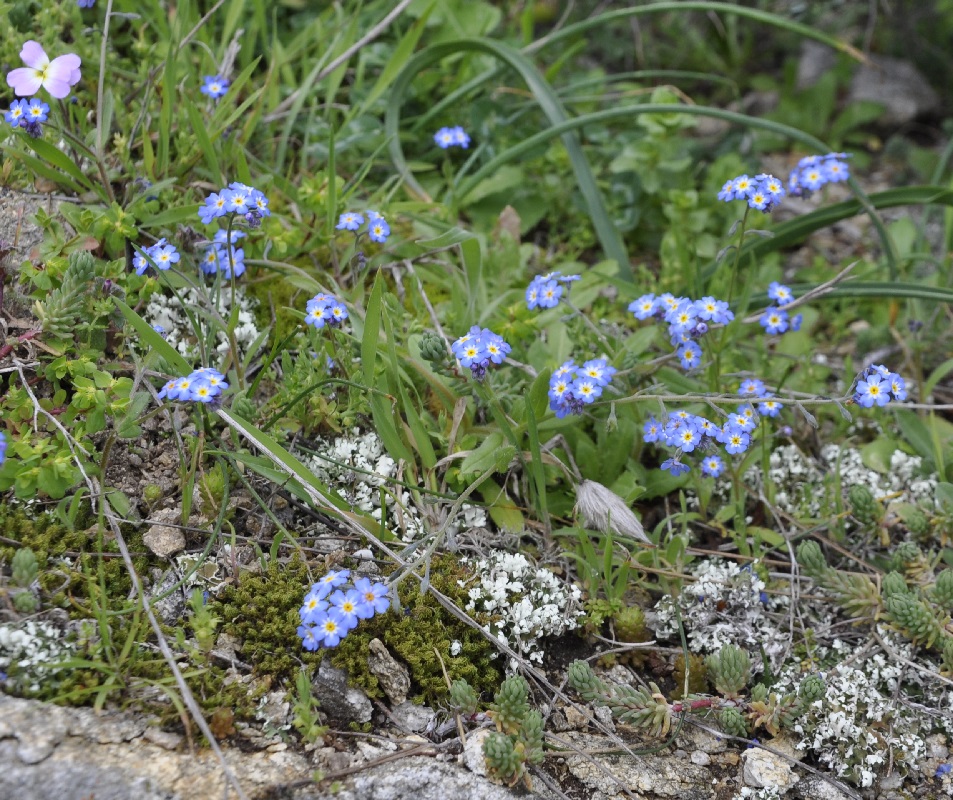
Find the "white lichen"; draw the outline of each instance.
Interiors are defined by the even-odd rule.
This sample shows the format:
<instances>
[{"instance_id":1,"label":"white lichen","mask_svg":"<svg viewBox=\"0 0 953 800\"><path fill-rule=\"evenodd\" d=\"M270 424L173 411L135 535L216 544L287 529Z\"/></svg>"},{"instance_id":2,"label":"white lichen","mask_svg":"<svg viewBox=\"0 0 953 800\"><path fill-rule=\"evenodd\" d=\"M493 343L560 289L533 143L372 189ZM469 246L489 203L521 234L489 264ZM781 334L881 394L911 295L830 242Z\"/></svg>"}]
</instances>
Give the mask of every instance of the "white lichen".
<instances>
[{"instance_id":1,"label":"white lichen","mask_svg":"<svg viewBox=\"0 0 953 800\"><path fill-rule=\"evenodd\" d=\"M479 582L468 590L469 600L465 610L489 613L494 619L487 629L520 655L540 664L544 656L542 637L555 636L576 628L584 614L581 605L581 592L578 587L568 585L547 569L534 566L524 555L492 550L486 557L466 560ZM510 659L509 670L516 670L515 659Z\"/></svg>"},{"instance_id":2,"label":"white lichen","mask_svg":"<svg viewBox=\"0 0 953 800\"><path fill-rule=\"evenodd\" d=\"M689 573L694 580L686 581L678 597L678 606L692 652L707 653L718 651L724 644L734 644L756 655L763 649L776 668L787 651L790 636L787 631L782 632L769 613L784 610L789 604L788 595L767 594L765 581L758 575L756 563L741 566L737 562L714 558L694 563ZM660 639L677 639L678 621L673 598L667 594L657 603L648 620Z\"/></svg>"},{"instance_id":3,"label":"white lichen","mask_svg":"<svg viewBox=\"0 0 953 800\"><path fill-rule=\"evenodd\" d=\"M0 671L3 675L2 683L7 690L17 694L37 694L62 669L56 665L74 656L74 647L65 639L63 631L46 621L27 620L0 624Z\"/></svg>"},{"instance_id":4,"label":"white lichen","mask_svg":"<svg viewBox=\"0 0 953 800\"><path fill-rule=\"evenodd\" d=\"M398 477L398 465L385 451L380 437L374 432L361 433L358 428L349 435L319 441L318 447L319 453L307 460L307 464L318 477L352 506L376 519L405 541L413 541L434 528L444 525L445 521L436 519L426 520L414 505L409 491L394 482ZM486 523L486 512L481 508L463 503L460 508L444 529L450 538L462 530L483 527Z\"/></svg>"},{"instance_id":5,"label":"white lichen","mask_svg":"<svg viewBox=\"0 0 953 800\"><path fill-rule=\"evenodd\" d=\"M203 341L207 341L214 330L215 352L223 355L229 348L229 340L225 329L220 323L211 321L208 309L214 306L221 318L226 321L231 313L232 299L231 290L224 290L216 297L194 288L186 288L180 291L182 303L176 298L157 293L151 296L142 316L150 325L162 327L166 341L188 360L195 360L200 352L197 343L200 336ZM233 334L237 345L243 356L260 333L255 323L254 312L257 302L254 298L246 297L243 287L237 286L235 293L235 300L238 306L237 323ZM191 309L193 320L189 319L186 309Z\"/></svg>"}]
</instances>

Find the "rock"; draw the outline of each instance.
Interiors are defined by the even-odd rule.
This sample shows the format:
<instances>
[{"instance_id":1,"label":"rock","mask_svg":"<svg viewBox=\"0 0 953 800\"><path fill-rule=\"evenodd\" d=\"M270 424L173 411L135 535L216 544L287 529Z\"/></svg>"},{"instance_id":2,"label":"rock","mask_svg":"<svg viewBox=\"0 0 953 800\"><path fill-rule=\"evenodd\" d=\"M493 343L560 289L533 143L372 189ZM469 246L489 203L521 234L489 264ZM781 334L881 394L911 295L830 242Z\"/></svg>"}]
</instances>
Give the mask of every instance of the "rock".
<instances>
[{"instance_id":1,"label":"rock","mask_svg":"<svg viewBox=\"0 0 953 800\"><path fill-rule=\"evenodd\" d=\"M179 748L183 742L183 736L177 733L162 730L155 727L147 727L143 735L144 739L167 750L175 750Z\"/></svg>"},{"instance_id":2,"label":"rock","mask_svg":"<svg viewBox=\"0 0 953 800\"><path fill-rule=\"evenodd\" d=\"M312 690L315 698L319 701L321 710L334 720L346 723L353 722L363 723L371 721L373 710L371 702L361 690L347 685L347 673L331 666L328 659L324 659L321 664L317 673L312 682Z\"/></svg>"},{"instance_id":3,"label":"rock","mask_svg":"<svg viewBox=\"0 0 953 800\"><path fill-rule=\"evenodd\" d=\"M487 772L486 761L483 752L483 744L487 738L491 735L492 731L488 729L482 729L470 732L467 736L463 752L460 757L462 762L470 771L479 776L486 776Z\"/></svg>"},{"instance_id":4,"label":"rock","mask_svg":"<svg viewBox=\"0 0 953 800\"><path fill-rule=\"evenodd\" d=\"M797 794L805 800L848 800L849 795L841 791L829 782L815 775L806 775L799 783L796 790Z\"/></svg>"},{"instance_id":5,"label":"rock","mask_svg":"<svg viewBox=\"0 0 953 800\"><path fill-rule=\"evenodd\" d=\"M564 712L567 729L572 730L583 730L587 728L589 724L589 716L575 706L566 706Z\"/></svg>"},{"instance_id":6,"label":"rock","mask_svg":"<svg viewBox=\"0 0 953 800\"><path fill-rule=\"evenodd\" d=\"M692 763L701 766L709 766L712 760L710 755L703 751L697 750L690 753L690 759Z\"/></svg>"},{"instance_id":7,"label":"rock","mask_svg":"<svg viewBox=\"0 0 953 800\"><path fill-rule=\"evenodd\" d=\"M115 712L97 714L89 709L64 708L0 694L0 798L22 800L87 800L93 796L98 800L185 800L189 798L223 797L225 785L221 764L211 751L173 752L150 740L162 731L150 729L143 717ZM258 796L268 787L309 778L314 769L304 757L290 752L252 753L226 748L224 756L248 796Z\"/></svg>"},{"instance_id":8,"label":"rock","mask_svg":"<svg viewBox=\"0 0 953 800\"><path fill-rule=\"evenodd\" d=\"M370 672L376 676L383 691L394 706L400 705L406 701L411 683L408 668L393 657L382 642L375 637L369 643L368 667Z\"/></svg>"},{"instance_id":9,"label":"rock","mask_svg":"<svg viewBox=\"0 0 953 800\"><path fill-rule=\"evenodd\" d=\"M153 610L163 623L172 626L177 625L183 616L186 608L187 600L182 587L170 591L174 585L180 582L180 576L172 568L165 572L148 593Z\"/></svg>"},{"instance_id":10,"label":"rock","mask_svg":"<svg viewBox=\"0 0 953 800\"><path fill-rule=\"evenodd\" d=\"M659 755L633 756L623 753L601 755L566 754L566 765L573 776L583 784L583 797L593 797L599 795L606 800L620 800L626 796L626 791L637 797L674 798L681 800L706 800L711 797L712 774L704 767L685 761ZM589 734L569 732L562 736L581 751L600 751L618 747L609 738ZM633 744L633 750L639 745Z\"/></svg>"},{"instance_id":11,"label":"rock","mask_svg":"<svg viewBox=\"0 0 953 800\"><path fill-rule=\"evenodd\" d=\"M800 779L793 771L789 760L780 756L757 747L753 747L742 754L742 780L745 785L756 788L765 788L770 787L783 794Z\"/></svg>"},{"instance_id":12,"label":"rock","mask_svg":"<svg viewBox=\"0 0 953 800\"><path fill-rule=\"evenodd\" d=\"M171 527L168 523L178 522L181 513L173 509L156 510L153 519L154 523L143 536L143 542L149 550L159 557L168 557L183 550L186 544L183 531L178 527Z\"/></svg>"},{"instance_id":13,"label":"rock","mask_svg":"<svg viewBox=\"0 0 953 800\"><path fill-rule=\"evenodd\" d=\"M896 126L903 125L925 114L936 112L940 106L939 96L913 64L904 60L883 56L873 55L869 57L870 63L859 67L853 77L847 102L866 100L878 103L886 108L879 122L884 125Z\"/></svg>"},{"instance_id":14,"label":"rock","mask_svg":"<svg viewBox=\"0 0 953 800\"><path fill-rule=\"evenodd\" d=\"M606 706L596 706L593 710L593 714L598 721L610 732L615 732L616 729L614 717L610 708Z\"/></svg>"},{"instance_id":15,"label":"rock","mask_svg":"<svg viewBox=\"0 0 953 800\"><path fill-rule=\"evenodd\" d=\"M524 790L511 790L497 785L454 764L417 755L364 770L347 779L344 788L335 795L335 800L397 800L402 797L417 800L513 800L540 797L551 798L551 794L529 793ZM310 787L295 795L295 800L325 800L329 795L319 787Z\"/></svg>"},{"instance_id":16,"label":"rock","mask_svg":"<svg viewBox=\"0 0 953 800\"><path fill-rule=\"evenodd\" d=\"M880 779L879 788L882 791L893 791L899 789L903 783L903 777L896 769L888 774L884 774Z\"/></svg>"},{"instance_id":17,"label":"rock","mask_svg":"<svg viewBox=\"0 0 953 800\"><path fill-rule=\"evenodd\" d=\"M939 761L944 761L948 758L950 751L946 742L946 737L942 734L935 734L926 738L928 750L928 756Z\"/></svg>"},{"instance_id":18,"label":"rock","mask_svg":"<svg viewBox=\"0 0 953 800\"><path fill-rule=\"evenodd\" d=\"M427 730L436 715L431 707L416 705L408 700L393 708L392 715L395 724L406 731L416 733Z\"/></svg>"},{"instance_id":19,"label":"rock","mask_svg":"<svg viewBox=\"0 0 953 800\"><path fill-rule=\"evenodd\" d=\"M800 58L797 65L796 78L796 87L800 92L813 86L827 73L835 67L837 59L835 51L828 46L817 42L808 40L802 44Z\"/></svg>"}]
</instances>

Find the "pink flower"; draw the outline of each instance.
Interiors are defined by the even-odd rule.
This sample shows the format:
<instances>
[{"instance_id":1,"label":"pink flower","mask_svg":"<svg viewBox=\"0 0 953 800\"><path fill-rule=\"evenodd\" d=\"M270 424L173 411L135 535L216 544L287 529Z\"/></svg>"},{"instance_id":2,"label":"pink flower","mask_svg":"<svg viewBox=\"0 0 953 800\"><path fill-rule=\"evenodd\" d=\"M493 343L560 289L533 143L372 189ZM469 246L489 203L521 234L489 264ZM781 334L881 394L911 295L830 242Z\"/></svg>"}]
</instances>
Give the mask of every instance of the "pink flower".
<instances>
[{"instance_id":1,"label":"pink flower","mask_svg":"<svg viewBox=\"0 0 953 800\"><path fill-rule=\"evenodd\" d=\"M59 99L65 98L69 94L70 90L80 79L80 70L81 60L76 54L65 54L50 61L42 47L38 42L31 40L25 43L20 53L21 58L27 66L10 71L7 75L7 82L17 96L31 96L37 93L41 87L45 88L52 97Z\"/></svg>"}]
</instances>

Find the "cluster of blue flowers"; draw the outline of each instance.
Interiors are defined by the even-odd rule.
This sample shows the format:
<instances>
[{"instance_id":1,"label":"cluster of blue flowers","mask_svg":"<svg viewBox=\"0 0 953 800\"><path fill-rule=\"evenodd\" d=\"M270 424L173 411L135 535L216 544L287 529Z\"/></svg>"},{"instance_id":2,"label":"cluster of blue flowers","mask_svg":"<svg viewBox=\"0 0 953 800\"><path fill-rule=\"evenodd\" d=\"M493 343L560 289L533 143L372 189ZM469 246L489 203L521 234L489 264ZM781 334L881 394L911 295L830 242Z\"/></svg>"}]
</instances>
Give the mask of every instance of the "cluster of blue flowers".
<instances>
[{"instance_id":1,"label":"cluster of blue flowers","mask_svg":"<svg viewBox=\"0 0 953 800\"><path fill-rule=\"evenodd\" d=\"M752 178L745 174L726 182L717 196L719 200L730 202L736 200L745 200L749 207L766 213L780 203L785 194L785 190L782 181L771 175L762 173Z\"/></svg>"},{"instance_id":2,"label":"cluster of blue flowers","mask_svg":"<svg viewBox=\"0 0 953 800\"><path fill-rule=\"evenodd\" d=\"M228 90L230 83L227 79L221 76L205 76L203 79L203 84L200 88L201 92L216 101L222 97Z\"/></svg>"},{"instance_id":3,"label":"cluster of blue flowers","mask_svg":"<svg viewBox=\"0 0 953 800\"><path fill-rule=\"evenodd\" d=\"M39 138L42 134L42 124L48 120L50 105L35 97L27 101L26 99L14 100L5 115L6 121L14 127L22 127L32 138Z\"/></svg>"},{"instance_id":4,"label":"cluster of blue flowers","mask_svg":"<svg viewBox=\"0 0 953 800\"><path fill-rule=\"evenodd\" d=\"M214 219L224 217L228 214L233 214L243 217L248 225L252 227L258 227L263 217L270 216L269 202L266 196L259 190L238 182L232 182L228 187L212 193L206 198L205 203L198 211L201 221L205 224L210 224Z\"/></svg>"},{"instance_id":5,"label":"cluster of blue flowers","mask_svg":"<svg viewBox=\"0 0 953 800\"><path fill-rule=\"evenodd\" d=\"M841 153L830 153L823 156L809 156L801 159L789 177L788 192L794 196L806 196L818 190L828 183L837 183L847 181L849 177L849 167L847 161L849 154Z\"/></svg>"},{"instance_id":6,"label":"cluster of blue flowers","mask_svg":"<svg viewBox=\"0 0 953 800\"><path fill-rule=\"evenodd\" d=\"M82 9L86 9L94 7L96 0L77 0L78 7Z\"/></svg>"},{"instance_id":7,"label":"cluster of blue flowers","mask_svg":"<svg viewBox=\"0 0 953 800\"><path fill-rule=\"evenodd\" d=\"M558 271L544 275L535 277L526 289L526 299L527 305L530 310L538 308L552 308L557 306L564 290L563 284L567 284L574 281L580 280L581 276L577 275L562 276L561 272Z\"/></svg>"},{"instance_id":8,"label":"cluster of blue flowers","mask_svg":"<svg viewBox=\"0 0 953 800\"><path fill-rule=\"evenodd\" d=\"M870 365L859 377L853 400L862 407L869 408L876 406L881 407L893 400L900 402L904 401L907 397L905 382L903 378L883 365Z\"/></svg>"},{"instance_id":9,"label":"cluster of blue flowers","mask_svg":"<svg viewBox=\"0 0 953 800\"><path fill-rule=\"evenodd\" d=\"M165 238L161 238L153 245L134 255L133 260L133 266L137 275L143 275L150 266L149 258L158 269L164 271L170 269L172 265L179 262L181 256L174 245L168 244Z\"/></svg>"},{"instance_id":10,"label":"cluster of blue flowers","mask_svg":"<svg viewBox=\"0 0 953 800\"><path fill-rule=\"evenodd\" d=\"M182 401L190 401L208 404L214 402L229 385L225 380L225 376L213 368L205 367L194 371L187 376L168 381L158 393L158 398Z\"/></svg>"},{"instance_id":11,"label":"cluster of blue flowers","mask_svg":"<svg viewBox=\"0 0 953 800\"><path fill-rule=\"evenodd\" d=\"M571 414L581 414L585 405L591 404L602 395L604 389L611 381L617 370L609 364L606 358L599 358L586 361L582 366L577 366L572 359L564 363L551 376L548 395L551 408L559 419Z\"/></svg>"},{"instance_id":12,"label":"cluster of blue flowers","mask_svg":"<svg viewBox=\"0 0 953 800\"><path fill-rule=\"evenodd\" d=\"M325 576L312 586L305 596L303 605L299 610L300 625L296 631L306 650L314 651L321 647L335 647L363 619L368 619L387 610L390 604L387 585L380 582L372 582L366 577L356 578L351 589L344 586L350 576L350 570L329 571Z\"/></svg>"},{"instance_id":13,"label":"cluster of blue flowers","mask_svg":"<svg viewBox=\"0 0 953 800\"><path fill-rule=\"evenodd\" d=\"M219 229L215 234L212 241L207 243L205 255L200 265L202 272L210 275L220 271L227 280L233 276L238 277L245 273L246 267L244 261L245 256L244 249L240 247L235 247L239 240L247 236L245 232L233 229L230 234L226 229Z\"/></svg>"},{"instance_id":14,"label":"cluster of blue flowers","mask_svg":"<svg viewBox=\"0 0 953 800\"><path fill-rule=\"evenodd\" d=\"M365 211L367 218L367 232L370 239L378 243L385 243L391 232L388 224L382 214L371 210ZM365 222L365 218L360 212L347 212L340 215L336 229L343 230L358 231Z\"/></svg>"},{"instance_id":15,"label":"cluster of blue flowers","mask_svg":"<svg viewBox=\"0 0 953 800\"><path fill-rule=\"evenodd\" d=\"M639 321L652 317L668 323L671 344L676 347L676 352L684 369L695 369L701 364L702 351L697 341L708 332L712 325L725 325L735 318L726 301L707 296L697 300L665 293L659 296L649 293L630 303L628 308Z\"/></svg>"},{"instance_id":16,"label":"cluster of blue flowers","mask_svg":"<svg viewBox=\"0 0 953 800\"><path fill-rule=\"evenodd\" d=\"M5 432L0 431L0 465L4 464L7 445L8 445Z\"/></svg>"},{"instance_id":17,"label":"cluster of blue flowers","mask_svg":"<svg viewBox=\"0 0 953 800\"><path fill-rule=\"evenodd\" d=\"M803 321L803 315L799 313L792 318L783 307L793 301L794 297L790 288L777 282L773 282L769 285L768 296L778 304L770 306L762 313L759 323L769 335L779 335L789 331L798 331Z\"/></svg>"},{"instance_id":18,"label":"cluster of blue flowers","mask_svg":"<svg viewBox=\"0 0 953 800\"><path fill-rule=\"evenodd\" d=\"M444 127L438 130L434 135L434 139L437 145L443 149L447 149L454 146L458 146L467 149L470 143L470 137L460 125L455 127Z\"/></svg>"},{"instance_id":19,"label":"cluster of blue flowers","mask_svg":"<svg viewBox=\"0 0 953 800\"><path fill-rule=\"evenodd\" d=\"M306 324L314 325L318 329L325 327L340 327L348 317L347 309L337 298L332 295L320 292L307 302L305 320Z\"/></svg>"},{"instance_id":20,"label":"cluster of blue flowers","mask_svg":"<svg viewBox=\"0 0 953 800\"><path fill-rule=\"evenodd\" d=\"M704 417L681 411L670 413L660 421L652 416L643 426L644 441L676 448L675 455L661 463L661 468L677 476L688 472L692 468L681 460L686 453L700 452L704 454L700 463L701 474L716 478L725 470L725 463L721 456L712 452L719 443L730 456L744 453L751 446L751 438L762 417L777 417L784 406L767 389L763 381L755 377L741 381L738 394L742 397L751 398L751 402L742 404L719 426Z\"/></svg>"},{"instance_id":21,"label":"cluster of blue flowers","mask_svg":"<svg viewBox=\"0 0 953 800\"><path fill-rule=\"evenodd\" d=\"M485 328L473 326L468 333L457 339L451 346L451 350L463 367L470 369L474 379L482 380L490 364L500 365L511 350L511 346L500 336Z\"/></svg>"}]
</instances>

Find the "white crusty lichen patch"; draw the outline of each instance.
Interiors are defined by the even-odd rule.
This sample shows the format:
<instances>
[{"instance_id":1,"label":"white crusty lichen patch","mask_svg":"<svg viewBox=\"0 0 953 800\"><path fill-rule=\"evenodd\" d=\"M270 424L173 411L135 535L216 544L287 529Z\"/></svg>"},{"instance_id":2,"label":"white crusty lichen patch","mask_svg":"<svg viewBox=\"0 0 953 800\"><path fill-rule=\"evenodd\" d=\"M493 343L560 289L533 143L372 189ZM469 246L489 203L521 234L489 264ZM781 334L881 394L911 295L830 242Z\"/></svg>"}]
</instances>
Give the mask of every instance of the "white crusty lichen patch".
<instances>
[{"instance_id":1,"label":"white crusty lichen patch","mask_svg":"<svg viewBox=\"0 0 953 800\"><path fill-rule=\"evenodd\" d=\"M759 575L756 563L742 565L725 559L711 558L692 564L689 573L692 579L685 582L678 597L678 606L692 651L698 653L713 653L726 644L733 644L758 655L761 647L776 668L789 649L790 633L779 626L777 614L789 606L788 595L766 592L766 583ZM678 621L675 612L675 600L666 594L656 605L648 620L660 638L677 639Z\"/></svg>"},{"instance_id":2,"label":"white crusty lichen patch","mask_svg":"<svg viewBox=\"0 0 953 800\"><path fill-rule=\"evenodd\" d=\"M307 464L318 477L352 506L376 519L405 541L411 541L443 525L447 521L436 517L427 521L414 505L409 490L394 482L400 479L398 464L385 451L380 437L372 431L363 433L357 428L349 434L319 441L317 454L307 460ZM486 526L486 515L484 509L464 503L443 530L451 537L460 531ZM439 516L440 509L433 507L432 512Z\"/></svg>"},{"instance_id":3,"label":"white crusty lichen patch","mask_svg":"<svg viewBox=\"0 0 953 800\"><path fill-rule=\"evenodd\" d=\"M494 619L487 629L515 651L533 662L541 663L544 655L542 638L561 634L576 627L584 613L581 606L581 592L578 587L568 585L547 569L533 565L525 556L492 549L485 557L465 560L475 574L476 584L468 587L469 601L466 606L466 611L489 613ZM510 669L515 669L516 665L511 658Z\"/></svg>"},{"instance_id":4,"label":"white crusty lichen patch","mask_svg":"<svg viewBox=\"0 0 953 800\"><path fill-rule=\"evenodd\" d=\"M193 361L199 354L195 325L198 325L202 338L207 340L210 330L214 331L215 353L224 354L229 348L228 336L223 326L210 321L209 315L210 297L194 288L187 288L180 291L181 300L157 293L151 296L142 316L152 326L161 326L165 340L184 357ZM260 334L253 314L258 301L245 295L244 291L239 285L235 292L235 300L238 306L237 324L234 331L237 346L244 354ZM215 300L215 307L223 320L227 320L232 306L231 288L225 288ZM192 310L192 319L186 314L186 309Z\"/></svg>"},{"instance_id":5,"label":"white crusty lichen patch","mask_svg":"<svg viewBox=\"0 0 953 800\"><path fill-rule=\"evenodd\" d=\"M938 667L914 652L910 644L883 626L878 626L878 635L890 645L890 654L876 648L859 659L856 643L835 639L829 647L818 648L815 654L825 664L834 663L820 672L826 683L826 695L813 703L809 713L795 722L791 729L801 736L798 748L810 753L836 775L862 787L870 787L887 772L888 764L906 774L919 772L928 752L927 738L934 732L944 731L948 739L953 733L953 694L944 686L929 677ZM800 679L800 666L792 664L779 674L775 692L793 691ZM922 670L910 669L916 658Z\"/></svg>"},{"instance_id":6,"label":"white crusty lichen patch","mask_svg":"<svg viewBox=\"0 0 953 800\"><path fill-rule=\"evenodd\" d=\"M0 686L14 694L37 694L61 669L56 665L73 656L74 649L65 639L62 631L46 621L26 620L0 624Z\"/></svg>"},{"instance_id":7,"label":"white crusty lichen patch","mask_svg":"<svg viewBox=\"0 0 953 800\"><path fill-rule=\"evenodd\" d=\"M922 458L896 450L891 454L889 470L880 472L865 466L861 450L829 444L821 448L821 457L828 467L824 470L819 463L806 455L796 445L784 445L773 450L769 457L768 477L773 489L772 501L780 510L799 516L817 517L837 508L833 493L839 488L843 492L854 486L861 485L867 487L877 501L889 498L894 502L914 503L929 508L933 506L937 484L936 475L923 475ZM753 466L744 477L748 485L761 490L765 489L764 475L760 466ZM731 486L723 481L720 486L727 496Z\"/></svg>"}]
</instances>

